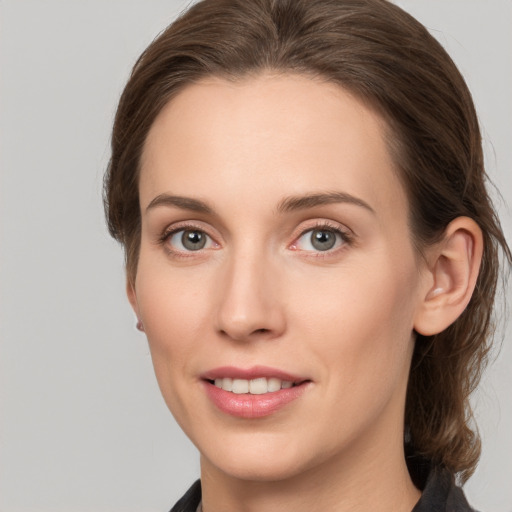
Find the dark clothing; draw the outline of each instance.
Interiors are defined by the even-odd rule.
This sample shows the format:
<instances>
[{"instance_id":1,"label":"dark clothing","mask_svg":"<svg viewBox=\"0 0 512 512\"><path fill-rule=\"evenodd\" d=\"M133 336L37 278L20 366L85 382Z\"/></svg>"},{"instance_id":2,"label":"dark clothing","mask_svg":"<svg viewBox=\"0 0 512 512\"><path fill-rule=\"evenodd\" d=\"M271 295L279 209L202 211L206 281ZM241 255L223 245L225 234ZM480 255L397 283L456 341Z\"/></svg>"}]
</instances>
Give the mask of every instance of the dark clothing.
<instances>
[{"instance_id":1,"label":"dark clothing","mask_svg":"<svg viewBox=\"0 0 512 512\"><path fill-rule=\"evenodd\" d=\"M426 480L419 475L415 480L415 484L422 483L422 496L411 512L476 512L469 506L461 489L455 485L454 476L447 470L435 467L428 472ZM201 488L200 481L197 480L169 512L195 512L201 500Z\"/></svg>"},{"instance_id":2,"label":"dark clothing","mask_svg":"<svg viewBox=\"0 0 512 512\"><path fill-rule=\"evenodd\" d=\"M185 494L173 507L170 512L196 512L198 506L201 500L201 487L200 480L197 480L188 490Z\"/></svg>"},{"instance_id":3,"label":"dark clothing","mask_svg":"<svg viewBox=\"0 0 512 512\"><path fill-rule=\"evenodd\" d=\"M469 505L460 487L456 486L454 476L447 470L435 466L429 473L424 487L420 499L411 512L476 512Z\"/></svg>"}]
</instances>

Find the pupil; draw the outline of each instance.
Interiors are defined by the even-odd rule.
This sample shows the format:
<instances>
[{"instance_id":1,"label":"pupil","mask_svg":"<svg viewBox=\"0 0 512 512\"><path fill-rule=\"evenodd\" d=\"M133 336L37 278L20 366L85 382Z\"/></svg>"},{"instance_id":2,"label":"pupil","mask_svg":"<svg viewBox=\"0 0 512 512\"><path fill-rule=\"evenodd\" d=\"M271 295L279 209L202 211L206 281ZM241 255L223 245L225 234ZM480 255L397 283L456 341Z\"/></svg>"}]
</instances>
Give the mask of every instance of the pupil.
<instances>
[{"instance_id":1,"label":"pupil","mask_svg":"<svg viewBox=\"0 0 512 512\"><path fill-rule=\"evenodd\" d=\"M203 248L206 243L206 238L202 232L198 231L185 231L182 236L182 240L183 246L189 250L199 250Z\"/></svg>"},{"instance_id":2,"label":"pupil","mask_svg":"<svg viewBox=\"0 0 512 512\"><path fill-rule=\"evenodd\" d=\"M324 230L313 230L311 237L311 242L314 248L321 251L325 251L330 249L334 247L336 240L334 233Z\"/></svg>"}]
</instances>

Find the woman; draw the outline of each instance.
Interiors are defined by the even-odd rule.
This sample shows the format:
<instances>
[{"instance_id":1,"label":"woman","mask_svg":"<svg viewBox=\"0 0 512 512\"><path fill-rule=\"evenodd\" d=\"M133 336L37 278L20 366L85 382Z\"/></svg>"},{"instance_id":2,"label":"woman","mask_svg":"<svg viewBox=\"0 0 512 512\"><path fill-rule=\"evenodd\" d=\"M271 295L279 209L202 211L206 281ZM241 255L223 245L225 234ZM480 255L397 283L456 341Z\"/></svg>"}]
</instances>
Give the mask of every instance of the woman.
<instances>
[{"instance_id":1,"label":"woman","mask_svg":"<svg viewBox=\"0 0 512 512\"><path fill-rule=\"evenodd\" d=\"M196 511L272 510L471 510L454 478L464 482L476 467L480 442L472 427L469 395L476 385L489 347L500 247L510 263L511 255L486 191L480 135L470 93L450 58L423 26L393 4L380 0L206 0L194 5L154 41L138 61L120 101L112 138L112 156L106 179L105 197L110 233L126 247L127 294L149 342L157 379L168 407L201 454L201 478L172 510Z\"/></svg>"}]
</instances>

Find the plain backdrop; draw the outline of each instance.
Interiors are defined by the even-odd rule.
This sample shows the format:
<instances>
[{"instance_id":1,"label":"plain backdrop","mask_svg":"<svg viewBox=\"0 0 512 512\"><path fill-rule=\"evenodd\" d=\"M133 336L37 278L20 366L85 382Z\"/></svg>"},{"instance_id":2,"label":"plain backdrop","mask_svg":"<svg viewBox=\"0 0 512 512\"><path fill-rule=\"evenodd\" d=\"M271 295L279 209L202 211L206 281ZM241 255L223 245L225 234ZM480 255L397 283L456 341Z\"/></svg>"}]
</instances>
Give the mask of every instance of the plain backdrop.
<instances>
[{"instance_id":1,"label":"plain backdrop","mask_svg":"<svg viewBox=\"0 0 512 512\"><path fill-rule=\"evenodd\" d=\"M0 230L0 329L0 512L87 511L166 511L199 475L198 454L176 425L161 398L154 378L146 339L134 329L135 319L125 299L121 249L106 234L101 199L102 175L109 157L109 135L116 103L134 61L147 44L186 6L179 0L0 0ZM422 21L445 46L463 72L473 94L482 125L488 171L508 203L512 205L512 2L508 0L403 0L398 3ZM490 368L474 401L484 444L482 461L465 489L472 505L485 512L512 512L512 332L509 327L500 355ZM505 203L498 203L507 238L512 241L512 216Z\"/></svg>"}]
</instances>

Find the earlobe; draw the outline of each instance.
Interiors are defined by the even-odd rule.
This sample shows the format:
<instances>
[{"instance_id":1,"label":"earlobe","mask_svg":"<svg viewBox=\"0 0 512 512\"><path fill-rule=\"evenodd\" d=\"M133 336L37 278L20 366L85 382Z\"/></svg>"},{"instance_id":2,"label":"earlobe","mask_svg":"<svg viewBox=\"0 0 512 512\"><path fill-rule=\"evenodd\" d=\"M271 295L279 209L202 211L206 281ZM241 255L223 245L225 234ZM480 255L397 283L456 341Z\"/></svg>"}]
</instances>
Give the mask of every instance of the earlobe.
<instances>
[{"instance_id":1,"label":"earlobe","mask_svg":"<svg viewBox=\"0 0 512 512\"><path fill-rule=\"evenodd\" d=\"M426 285L422 293L423 297L416 313L414 329L420 334L428 336L441 332L454 322L463 312L471 298L477 279L483 252L483 240L482 233L478 225L471 219L467 217L458 217L448 225L441 241L430 248L427 255L428 265Z\"/></svg>"}]
</instances>

